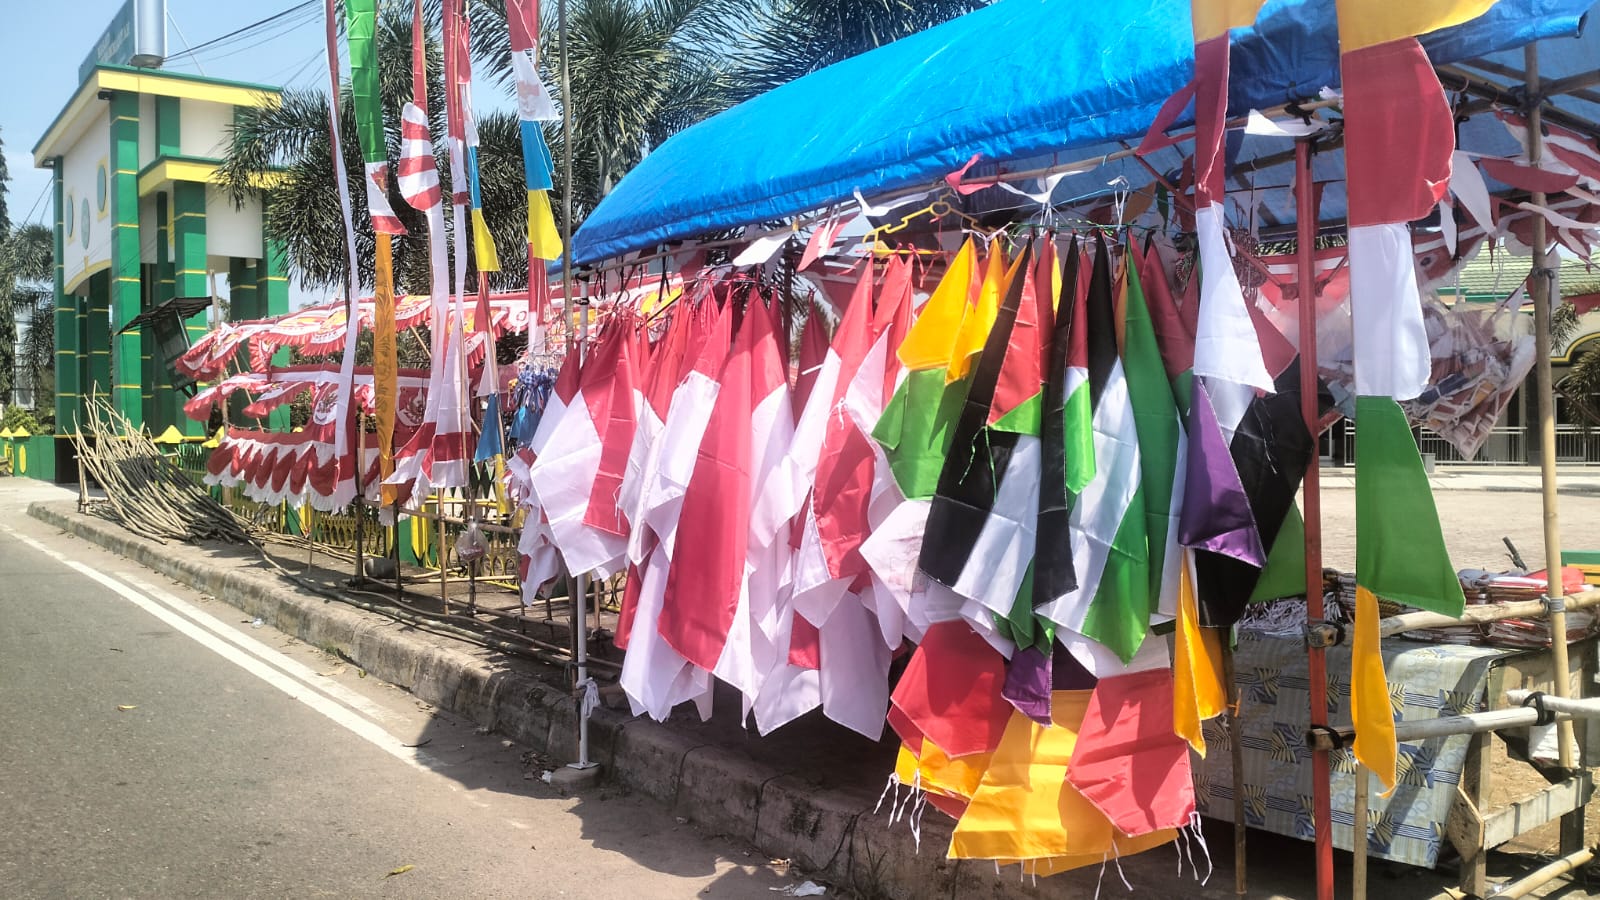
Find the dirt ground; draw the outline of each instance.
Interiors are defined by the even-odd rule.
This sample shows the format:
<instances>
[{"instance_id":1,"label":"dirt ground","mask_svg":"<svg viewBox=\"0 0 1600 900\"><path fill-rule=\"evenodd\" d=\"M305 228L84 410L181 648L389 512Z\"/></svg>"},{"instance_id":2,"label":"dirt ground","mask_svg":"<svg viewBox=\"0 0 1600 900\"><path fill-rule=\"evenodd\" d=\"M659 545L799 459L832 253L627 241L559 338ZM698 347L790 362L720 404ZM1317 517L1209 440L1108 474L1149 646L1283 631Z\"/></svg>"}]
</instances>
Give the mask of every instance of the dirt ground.
<instances>
[{"instance_id":1,"label":"dirt ground","mask_svg":"<svg viewBox=\"0 0 1600 900\"><path fill-rule=\"evenodd\" d=\"M1541 495L1535 492L1436 490L1434 495L1453 564L1458 568L1504 569L1513 565L1502 538L1508 536L1531 568L1543 568L1543 535ZM1323 565L1352 572L1355 564L1355 494L1351 488L1323 488ZM1600 549L1600 495L1572 493L1559 496L1559 514L1564 549ZM1535 791L1546 783L1530 766L1507 759L1503 743L1495 742L1495 768L1491 805L1510 801L1514 795ZM1554 854L1560 842L1557 826L1552 824L1527 834L1503 848L1521 853ZM1600 804L1591 804L1586 819L1586 835L1591 841L1600 836Z\"/></svg>"}]
</instances>

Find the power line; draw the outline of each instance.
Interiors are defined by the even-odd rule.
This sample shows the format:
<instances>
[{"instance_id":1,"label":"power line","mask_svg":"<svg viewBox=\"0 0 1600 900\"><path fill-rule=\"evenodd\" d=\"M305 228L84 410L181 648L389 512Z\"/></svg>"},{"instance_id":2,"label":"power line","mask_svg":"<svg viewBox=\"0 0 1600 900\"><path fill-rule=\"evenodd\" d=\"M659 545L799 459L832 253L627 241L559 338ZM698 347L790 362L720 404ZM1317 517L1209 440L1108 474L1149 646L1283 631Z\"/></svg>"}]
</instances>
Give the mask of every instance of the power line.
<instances>
[{"instance_id":1,"label":"power line","mask_svg":"<svg viewBox=\"0 0 1600 900\"><path fill-rule=\"evenodd\" d=\"M52 180L45 183L38 196L30 207L29 211L22 221L26 224L30 224L34 222L34 214L39 208L46 195L50 190L53 185L53 180L54 176L52 174ZM38 224L44 224L41 220Z\"/></svg>"},{"instance_id":2,"label":"power line","mask_svg":"<svg viewBox=\"0 0 1600 900\"><path fill-rule=\"evenodd\" d=\"M198 52L238 37L297 13L302 13L318 6L317 0L308 0L266 18L242 27L218 37L193 46L186 45L185 53L169 56L168 60L178 59L187 56L192 56Z\"/></svg>"},{"instance_id":3,"label":"power line","mask_svg":"<svg viewBox=\"0 0 1600 900\"><path fill-rule=\"evenodd\" d=\"M254 32L244 32L225 41L213 42L203 47L195 47L192 53L186 53L174 58L178 62L192 62L198 65L200 59L210 59L247 52L265 44L282 38L317 20L319 17L313 12L295 19L286 19L258 29L263 32L255 41L239 46L241 42L254 35Z\"/></svg>"}]
</instances>

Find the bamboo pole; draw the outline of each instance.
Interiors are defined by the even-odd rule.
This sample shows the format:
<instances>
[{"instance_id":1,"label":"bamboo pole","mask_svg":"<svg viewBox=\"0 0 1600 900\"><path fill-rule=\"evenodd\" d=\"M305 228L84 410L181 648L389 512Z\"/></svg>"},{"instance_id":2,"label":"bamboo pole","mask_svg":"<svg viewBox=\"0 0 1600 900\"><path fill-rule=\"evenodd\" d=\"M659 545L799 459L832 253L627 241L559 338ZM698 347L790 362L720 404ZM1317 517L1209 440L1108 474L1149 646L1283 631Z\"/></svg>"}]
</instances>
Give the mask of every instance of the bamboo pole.
<instances>
[{"instance_id":1,"label":"bamboo pole","mask_svg":"<svg viewBox=\"0 0 1600 900\"><path fill-rule=\"evenodd\" d=\"M1535 725L1540 717L1538 711L1531 707L1515 707L1432 719L1402 721L1395 724L1396 741L1401 743L1414 742L1435 738L1474 734ZM1350 744L1354 734L1353 729L1338 729L1334 735L1324 732L1312 732L1307 734L1307 744L1311 749L1325 751ZM1557 721L1569 721L1572 717L1571 713L1556 712L1548 705ZM1600 716L1600 709L1594 712Z\"/></svg>"},{"instance_id":2,"label":"bamboo pole","mask_svg":"<svg viewBox=\"0 0 1600 900\"><path fill-rule=\"evenodd\" d=\"M1595 857L1595 851L1590 848L1583 848L1572 852L1517 880L1501 886L1494 894L1496 900L1515 900L1529 895L1535 890L1556 878L1563 876L1592 861Z\"/></svg>"},{"instance_id":3,"label":"bamboo pole","mask_svg":"<svg viewBox=\"0 0 1600 900\"><path fill-rule=\"evenodd\" d=\"M1366 900L1368 883L1368 833L1370 774L1366 767L1358 761L1355 766L1355 786L1352 847L1353 860L1352 883L1352 900Z\"/></svg>"},{"instance_id":4,"label":"bamboo pole","mask_svg":"<svg viewBox=\"0 0 1600 900\"><path fill-rule=\"evenodd\" d=\"M1306 606L1308 624L1324 619L1322 581L1320 486L1320 456L1316 337L1316 292L1314 247L1317 231L1316 215L1312 195L1311 138L1296 141L1294 186L1297 211L1297 253L1299 320L1300 381L1303 420L1313 439L1313 453L1303 483L1305 538ZM1332 900L1334 887L1331 800L1331 769L1328 749L1313 749L1313 817L1318 900ZM1308 647L1310 725L1324 728L1328 723L1326 651L1319 646Z\"/></svg>"},{"instance_id":5,"label":"bamboo pole","mask_svg":"<svg viewBox=\"0 0 1600 900\"><path fill-rule=\"evenodd\" d=\"M436 553L440 570L440 591L441 607L444 614L449 615L448 586L448 551L445 521L442 514L438 521L438 545ZM443 498L439 498L438 502L442 511Z\"/></svg>"},{"instance_id":6,"label":"bamboo pole","mask_svg":"<svg viewBox=\"0 0 1600 900\"><path fill-rule=\"evenodd\" d=\"M1549 610L1544 601L1534 600L1473 605L1468 606L1459 618L1432 612L1411 612L1385 618L1379 622L1380 636L1387 637L1415 630L1464 625L1481 625L1512 618L1543 618ZM1600 606L1600 588L1588 590L1565 598L1565 610L1572 611Z\"/></svg>"},{"instance_id":7,"label":"bamboo pole","mask_svg":"<svg viewBox=\"0 0 1600 900\"><path fill-rule=\"evenodd\" d=\"M1232 786L1232 810L1234 838L1234 854L1235 894L1243 899L1247 894L1247 828L1245 822L1243 741L1239 717L1239 695L1235 673L1234 647L1230 635L1222 650L1222 666L1228 705L1226 720L1228 728Z\"/></svg>"},{"instance_id":8,"label":"bamboo pole","mask_svg":"<svg viewBox=\"0 0 1600 900\"><path fill-rule=\"evenodd\" d=\"M1552 712L1566 714L1579 718L1600 718L1600 698L1582 699L1564 698L1546 695L1542 699L1543 705ZM1538 692L1526 689L1514 689L1506 692L1507 702L1519 706Z\"/></svg>"},{"instance_id":9,"label":"bamboo pole","mask_svg":"<svg viewBox=\"0 0 1600 900\"><path fill-rule=\"evenodd\" d=\"M1537 214L1533 218L1533 276L1529 281L1535 313L1537 385L1540 402L1540 456L1547 595L1553 599L1549 609L1555 693L1558 698L1569 698L1571 691L1565 608L1561 590L1561 549L1556 464L1554 395L1551 362L1551 287L1554 275L1549 269L1545 219ZM1543 157L1541 84L1537 42L1531 42L1524 49L1528 111L1528 154L1531 166L1538 168ZM1561 848L1566 854L1578 850L1583 842L1583 816L1581 810L1562 817ZM1573 731L1570 723L1558 724L1558 765L1565 770L1573 769ZM1529 202L1543 208L1548 200L1544 192L1533 192Z\"/></svg>"}]
</instances>

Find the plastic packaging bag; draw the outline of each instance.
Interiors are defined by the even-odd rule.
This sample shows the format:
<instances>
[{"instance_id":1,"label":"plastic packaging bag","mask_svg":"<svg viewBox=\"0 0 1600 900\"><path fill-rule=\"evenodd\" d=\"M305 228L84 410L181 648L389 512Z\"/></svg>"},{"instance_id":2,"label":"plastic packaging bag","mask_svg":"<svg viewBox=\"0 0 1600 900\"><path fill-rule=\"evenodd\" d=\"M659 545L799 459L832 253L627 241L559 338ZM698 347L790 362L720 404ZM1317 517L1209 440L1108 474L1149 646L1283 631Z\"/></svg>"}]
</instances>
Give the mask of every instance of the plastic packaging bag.
<instances>
[{"instance_id":1,"label":"plastic packaging bag","mask_svg":"<svg viewBox=\"0 0 1600 900\"><path fill-rule=\"evenodd\" d=\"M457 559L463 563L471 563L487 555L489 548L488 540L484 535L476 519L469 522L456 541L455 548Z\"/></svg>"}]
</instances>

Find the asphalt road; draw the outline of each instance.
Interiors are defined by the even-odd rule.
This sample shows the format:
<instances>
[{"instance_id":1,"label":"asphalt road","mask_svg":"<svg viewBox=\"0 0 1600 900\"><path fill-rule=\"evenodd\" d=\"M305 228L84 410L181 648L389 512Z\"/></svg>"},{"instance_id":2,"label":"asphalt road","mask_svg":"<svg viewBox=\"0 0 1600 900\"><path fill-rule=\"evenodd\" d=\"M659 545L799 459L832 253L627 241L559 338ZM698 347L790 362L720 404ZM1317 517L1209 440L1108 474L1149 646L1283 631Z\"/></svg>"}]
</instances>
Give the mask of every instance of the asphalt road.
<instances>
[{"instance_id":1,"label":"asphalt road","mask_svg":"<svg viewBox=\"0 0 1600 900\"><path fill-rule=\"evenodd\" d=\"M702 835L653 803L604 791L577 799L561 798L538 778L545 765L515 745L362 674L337 659L268 628L252 628L237 611L8 509L0 513L0 897L473 897L576 898L771 897L768 889L796 882L747 845Z\"/></svg>"}]
</instances>

